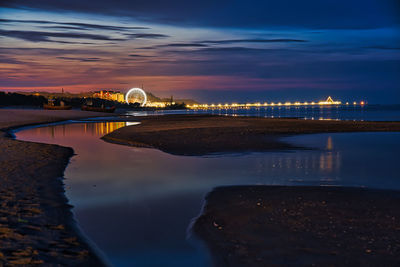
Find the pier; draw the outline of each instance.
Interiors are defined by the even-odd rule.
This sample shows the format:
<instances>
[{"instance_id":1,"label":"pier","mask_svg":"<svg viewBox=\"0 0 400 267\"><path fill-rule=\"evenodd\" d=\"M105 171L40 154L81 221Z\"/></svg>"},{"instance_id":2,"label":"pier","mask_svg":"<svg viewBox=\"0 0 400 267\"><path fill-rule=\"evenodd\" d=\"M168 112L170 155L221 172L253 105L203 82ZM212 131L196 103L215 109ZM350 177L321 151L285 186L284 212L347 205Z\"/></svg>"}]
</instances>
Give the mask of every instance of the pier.
<instances>
[{"instance_id":1,"label":"pier","mask_svg":"<svg viewBox=\"0 0 400 267\"><path fill-rule=\"evenodd\" d=\"M314 102L316 101L308 102L298 102L300 101L292 102L268 102L260 103L262 102L252 103L244 103L246 104L235 103L227 104L229 103L221 104L222 103L216 104L200 104L186 105L187 108L192 109L243 109L250 108L269 107L273 107L277 106L279 107L284 106L288 107L293 106L333 106L346 105L350 105L349 101L343 104L341 101L335 101L329 96L326 100L322 101ZM359 102L352 102L352 105L360 105L362 106L366 104L363 100Z\"/></svg>"}]
</instances>

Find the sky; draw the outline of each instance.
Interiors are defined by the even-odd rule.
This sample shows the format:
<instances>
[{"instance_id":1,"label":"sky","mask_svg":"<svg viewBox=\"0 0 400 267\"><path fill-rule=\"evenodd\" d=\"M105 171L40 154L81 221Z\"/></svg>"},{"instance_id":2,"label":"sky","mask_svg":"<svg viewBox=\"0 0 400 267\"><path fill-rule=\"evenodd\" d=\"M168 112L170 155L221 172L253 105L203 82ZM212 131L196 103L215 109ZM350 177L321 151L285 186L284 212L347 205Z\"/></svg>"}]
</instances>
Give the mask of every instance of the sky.
<instances>
[{"instance_id":1,"label":"sky","mask_svg":"<svg viewBox=\"0 0 400 267\"><path fill-rule=\"evenodd\" d=\"M80 0L1 0L0 5L0 90L13 91L60 91L77 92L111 89L125 92L130 88L144 86L145 90L162 97L191 98L207 103L261 101L309 101L325 99L328 95L343 101L356 101L365 100L371 103L391 104L400 102L400 0L262 0L218 0L189 1L183 0L84 1Z\"/></svg>"}]
</instances>

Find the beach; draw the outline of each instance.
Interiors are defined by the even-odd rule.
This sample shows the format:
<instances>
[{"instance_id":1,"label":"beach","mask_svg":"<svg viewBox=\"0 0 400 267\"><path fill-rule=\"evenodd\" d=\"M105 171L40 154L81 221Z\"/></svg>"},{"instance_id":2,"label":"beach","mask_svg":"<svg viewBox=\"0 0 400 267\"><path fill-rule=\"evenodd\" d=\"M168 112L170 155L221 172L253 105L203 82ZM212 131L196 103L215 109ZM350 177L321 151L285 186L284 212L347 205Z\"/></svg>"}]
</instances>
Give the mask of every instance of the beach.
<instances>
[{"instance_id":1,"label":"beach","mask_svg":"<svg viewBox=\"0 0 400 267\"><path fill-rule=\"evenodd\" d=\"M321 187L250 186L219 187L208 194L202 213L193 226L193 232L205 241L217 266L396 266L400 260L400 193L396 191L370 190L359 188Z\"/></svg>"},{"instance_id":2,"label":"beach","mask_svg":"<svg viewBox=\"0 0 400 267\"><path fill-rule=\"evenodd\" d=\"M210 247L216 263L221 266L235 266L231 258L241 266L260 266L264 261L274 263L269 256L262 255L271 243L287 237L286 230L304 233L320 230L323 234L318 242L306 235L280 243L279 254L287 251L294 258L297 254L289 247L298 244L309 244L307 257L314 259L318 253L324 256L332 248L328 246L314 253L315 246L331 240L333 235L339 236L340 227L356 227L371 242L369 233L375 235L388 238L386 243L380 242L378 247L362 247L363 251L354 254L352 249L345 255L358 257L371 250L377 259L384 259L390 264L395 258L396 246L382 252L383 244L398 244L398 232L397 215L398 195L395 191L389 194L372 191L343 190L335 188L329 189L318 187L302 188L303 187L229 187L213 191L207 198L207 202L202 213L195 224L194 231ZM0 195L2 206L0 212L0 262L9 265L59 264L64 265L100 266L104 264L77 229L65 195L61 177L73 153L72 149L55 145L19 141L11 138L7 132L14 127L82 118L107 116L107 114L77 111L0 110L0 127L3 132L0 138L1 160L0 181L2 185ZM294 119L271 119L198 115L166 115L162 116L136 117L130 120L138 120L142 124L121 128L103 137L105 141L132 146L156 148L172 154L187 155L206 155L212 153L247 151L268 151L290 149L302 149L279 140L280 136L330 132L385 131L400 131L400 122L365 122L309 121ZM377 221L370 227L365 217L352 226L351 216L364 214L390 221ZM275 234L274 240L258 240L254 245L250 242L256 235L267 237ZM282 227L276 229L266 222L266 218L271 218ZM337 264L339 258L327 257L327 263ZM289 219L282 215L284 209L296 217ZM338 204L326 209L322 201ZM306 203L296 200L300 197L311 199ZM314 214L302 213L311 206ZM236 223L232 228L227 227L229 221ZM250 244L255 253L247 253ZM388 229L376 228L383 223ZM328 213L333 220L324 220ZM239 250L232 250L239 243ZM337 250L337 256L344 250ZM384 231L390 231L391 237ZM360 243L353 243L355 248ZM268 208L259 210L260 206ZM266 215L265 210L272 213Z\"/></svg>"},{"instance_id":3,"label":"beach","mask_svg":"<svg viewBox=\"0 0 400 267\"><path fill-rule=\"evenodd\" d=\"M0 185L0 265L14 266L39 265L47 264L56 265L85 266L102 266L103 262L80 234L73 219L70 206L64 194L63 182L61 178L68 163L73 154L72 149L55 145L19 141L11 138L6 131L13 127L30 125L68 120L102 116L110 116L110 114L76 111L15 110L3 109L0 112L0 127L2 131L0 138Z\"/></svg>"}]
</instances>

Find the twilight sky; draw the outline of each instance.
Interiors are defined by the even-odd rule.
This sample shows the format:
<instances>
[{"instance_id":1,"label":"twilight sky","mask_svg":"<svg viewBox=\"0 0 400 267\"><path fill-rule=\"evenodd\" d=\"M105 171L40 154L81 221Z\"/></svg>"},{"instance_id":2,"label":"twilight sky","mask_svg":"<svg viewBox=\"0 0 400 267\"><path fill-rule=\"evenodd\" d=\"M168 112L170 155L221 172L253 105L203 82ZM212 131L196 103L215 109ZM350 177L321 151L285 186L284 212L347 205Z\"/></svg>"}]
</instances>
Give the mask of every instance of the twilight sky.
<instances>
[{"instance_id":1,"label":"twilight sky","mask_svg":"<svg viewBox=\"0 0 400 267\"><path fill-rule=\"evenodd\" d=\"M330 95L343 101L358 101L365 98L369 103L400 103L400 2L396 0L245 0L209 0L197 1L175 0L116 0L112 1L52 0L1 0L0 8L0 89L9 91L18 90L37 90L58 91L62 88L70 92L77 92L104 89L124 90L144 84L146 90L160 96L191 97L204 102L318 100Z\"/></svg>"}]
</instances>

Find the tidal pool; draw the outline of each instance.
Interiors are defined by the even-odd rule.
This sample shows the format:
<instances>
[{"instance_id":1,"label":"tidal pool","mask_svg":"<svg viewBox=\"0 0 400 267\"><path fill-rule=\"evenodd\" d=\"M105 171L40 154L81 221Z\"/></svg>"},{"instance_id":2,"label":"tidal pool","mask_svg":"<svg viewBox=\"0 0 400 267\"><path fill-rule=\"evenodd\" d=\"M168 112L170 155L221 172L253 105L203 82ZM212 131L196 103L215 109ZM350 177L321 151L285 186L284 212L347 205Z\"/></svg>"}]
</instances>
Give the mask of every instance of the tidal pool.
<instances>
[{"instance_id":1,"label":"tidal pool","mask_svg":"<svg viewBox=\"0 0 400 267\"><path fill-rule=\"evenodd\" d=\"M207 254L200 244L189 238L187 231L192 219L198 215L205 195L217 186L232 185L338 185L400 190L400 178L398 170L398 151L400 151L400 133L347 133L302 135L283 138L286 141L312 148L311 150L218 155L201 157L175 156L153 149L137 148L107 143L99 138L105 134L133 122L79 122L68 124L48 125L44 127L28 128L15 133L17 139L22 140L56 144L73 148L76 154L72 159L65 172L65 184L67 196L73 207L74 215L85 235L96 244L114 266L211 266Z\"/></svg>"}]
</instances>

